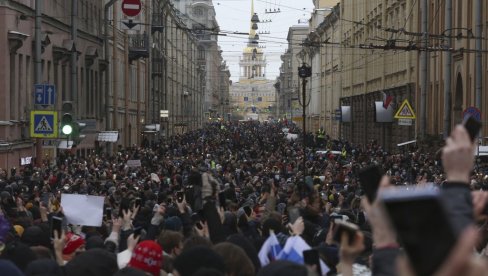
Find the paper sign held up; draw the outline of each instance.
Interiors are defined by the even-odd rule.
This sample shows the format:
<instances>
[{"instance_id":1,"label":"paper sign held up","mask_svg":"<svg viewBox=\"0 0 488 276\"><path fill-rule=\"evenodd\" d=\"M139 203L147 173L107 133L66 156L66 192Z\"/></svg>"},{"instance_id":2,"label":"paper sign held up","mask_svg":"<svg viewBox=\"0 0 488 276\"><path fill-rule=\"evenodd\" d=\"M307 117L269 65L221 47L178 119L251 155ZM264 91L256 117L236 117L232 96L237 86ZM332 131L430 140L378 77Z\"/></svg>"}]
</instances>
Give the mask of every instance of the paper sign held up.
<instances>
[{"instance_id":1,"label":"paper sign held up","mask_svg":"<svg viewBox=\"0 0 488 276\"><path fill-rule=\"evenodd\" d=\"M62 194L61 199L61 205L66 218L67 218L68 223L75 225L90 226L98 227L102 225L104 197L97 196L93 196L74 194Z\"/></svg>"}]
</instances>

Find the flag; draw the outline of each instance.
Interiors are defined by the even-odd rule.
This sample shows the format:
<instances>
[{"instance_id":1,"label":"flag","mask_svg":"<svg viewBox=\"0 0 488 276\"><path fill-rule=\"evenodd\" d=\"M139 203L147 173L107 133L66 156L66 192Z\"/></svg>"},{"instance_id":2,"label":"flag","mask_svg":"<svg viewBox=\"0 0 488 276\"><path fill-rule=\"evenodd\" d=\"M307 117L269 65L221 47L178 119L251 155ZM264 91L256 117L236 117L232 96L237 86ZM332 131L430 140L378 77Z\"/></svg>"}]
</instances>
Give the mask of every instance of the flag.
<instances>
[{"instance_id":1,"label":"flag","mask_svg":"<svg viewBox=\"0 0 488 276\"><path fill-rule=\"evenodd\" d=\"M300 236L294 236L287 239L285 246L281 252L277 257L278 260L284 260L293 262L304 265L303 251L312 249ZM320 263L322 275L326 275L330 270L324 262L320 259Z\"/></svg>"},{"instance_id":2,"label":"flag","mask_svg":"<svg viewBox=\"0 0 488 276\"><path fill-rule=\"evenodd\" d=\"M276 236L274 233L270 233L270 235L261 248L258 255L260 261L262 266L264 266L277 259L277 257L282 250L282 249Z\"/></svg>"},{"instance_id":3,"label":"flag","mask_svg":"<svg viewBox=\"0 0 488 276\"><path fill-rule=\"evenodd\" d=\"M389 106L393 100L393 96L389 95L385 94L387 93L382 92L383 96L383 107L384 109L388 109Z\"/></svg>"}]
</instances>

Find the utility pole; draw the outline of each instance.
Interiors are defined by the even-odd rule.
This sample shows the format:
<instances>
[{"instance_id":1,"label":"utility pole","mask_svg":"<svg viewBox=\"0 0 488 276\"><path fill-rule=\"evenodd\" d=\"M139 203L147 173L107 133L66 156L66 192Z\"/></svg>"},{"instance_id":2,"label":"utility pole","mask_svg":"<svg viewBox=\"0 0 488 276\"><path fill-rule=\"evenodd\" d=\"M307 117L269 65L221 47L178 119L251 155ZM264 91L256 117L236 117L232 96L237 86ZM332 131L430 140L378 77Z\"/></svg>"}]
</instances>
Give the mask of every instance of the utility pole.
<instances>
[{"instance_id":1,"label":"utility pole","mask_svg":"<svg viewBox=\"0 0 488 276\"><path fill-rule=\"evenodd\" d=\"M306 150L306 109L307 105L306 96L306 90L307 78L312 76L312 67L308 66L304 61L302 66L298 68L298 74L301 79L302 77L302 102L301 102L303 114L302 112L303 141L303 183L305 183L307 172L306 161L307 157Z\"/></svg>"},{"instance_id":2,"label":"utility pole","mask_svg":"<svg viewBox=\"0 0 488 276\"><path fill-rule=\"evenodd\" d=\"M70 96L68 100L70 100L78 104L75 104L75 117L77 117L78 109L79 106L77 96L78 98L77 87L78 82L77 71L77 51L76 47L77 31L78 25L77 27L78 5L78 0L71 0L71 38L73 45L74 51L71 52L71 58L70 62L71 68L71 91Z\"/></svg>"},{"instance_id":3,"label":"utility pole","mask_svg":"<svg viewBox=\"0 0 488 276\"><path fill-rule=\"evenodd\" d=\"M476 74L475 87L475 104L478 109L482 108L481 107L482 80L482 0L476 0L475 7L475 13L476 11L475 20L476 21L475 28L475 33L476 39L475 46L476 50L475 67Z\"/></svg>"},{"instance_id":4,"label":"utility pole","mask_svg":"<svg viewBox=\"0 0 488 276\"><path fill-rule=\"evenodd\" d=\"M429 58L429 53L427 49L429 45L428 22L428 5L429 0L422 0L421 13L422 14L421 21L421 30L423 34L423 45L424 49L421 53L421 69L420 73L421 85L420 111L420 137L421 139L425 138L427 121L426 114L426 106L429 78L428 62Z\"/></svg>"},{"instance_id":5,"label":"utility pole","mask_svg":"<svg viewBox=\"0 0 488 276\"><path fill-rule=\"evenodd\" d=\"M452 79L452 54L449 50L444 53L446 61L444 65L444 123L443 136L445 140L450 135L451 129L451 101ZM452 0L445 0L445 19L446 37L446 47L450 49L452 44L452 40L451 35L452 31Z\"/></svg>"},{"instance_id":6,"label":"utility pole","mask_svg":"<svg viewBox=\"0 0 488 276\"><path fill-rule=\"evenodd\" d=\"M35 61L35 76L34 84L40 84L42 80L42 63L41 59L42 47L41 49L42 43L41 33L42 13L42 1L35 1L35 57L34 55ZM36 140L35 153L36 151L36 165L39 166L42 164L42 140L38 138ZM7 153L7 159L9 154Z\"/></svg>"},{"instance_id":7,"label":"utility pole","mask_svg":"<svg viewBox=\"0 0 488 276\"><path fill-rule=\"evenodd\" d=\"M42 9L41 11L42 5L42 1L35 1L35 7L36 11L35 18L35 79L34 83L37 84L41 83L42 75L42 71L41 52L42 52L41 48L42 44L41 31Z\"/></svg>"},{"instance_id":8,"label":"utility pole","mask_svg":"<svg viewBox=\"0 0 488 276\"><path fill-rule=\"evenodd\" d=\"M104 58L107 63L107 67L105 72L105 99L104 97L105 105L105 127L107 131L111 129L109 117L110 112L109 103L110 99L109 92L109 79L110 69L109 62L110 64L109 57L109 34L108 36L109 28L109 15L110 7L118 0L112 0L106 4L105 3L104 10ZM112 143L107 143L107 153L111 154L112 150ZM115 40L113 40L113 41L115 45Z\"/></svg>"}]
</instances>

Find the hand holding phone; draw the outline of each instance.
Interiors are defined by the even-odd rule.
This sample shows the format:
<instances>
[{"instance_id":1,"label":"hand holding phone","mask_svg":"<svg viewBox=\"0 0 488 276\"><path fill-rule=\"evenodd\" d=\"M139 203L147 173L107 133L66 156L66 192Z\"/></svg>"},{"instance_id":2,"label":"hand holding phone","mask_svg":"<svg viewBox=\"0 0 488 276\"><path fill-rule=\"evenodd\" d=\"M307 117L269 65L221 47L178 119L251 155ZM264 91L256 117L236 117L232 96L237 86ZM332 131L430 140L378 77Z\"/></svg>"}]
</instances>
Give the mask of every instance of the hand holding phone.
<instances>
[{"instance_id":1,"label":"hand holding phone","mask_svg":"<svg viewBox=\"0 0 488 276\"><path fill-rule=\"evenodd\" d=\"M219 198L219 206L225 209L226 205L226 199L225 194L224 192L220 192L218 196Z\"/></svg>"},{"instance_id":2,"label":"hand holding phone","mask_svg":"<svg viewBox=\"0 0 488 276\"><path fill-rule=\"evenodd\" d=\"M60 237L62 232L62 223L63 219L61 217L53 216L51 220L51 238L53 239L56 237L54 233L54 231L56 231L58 235L58 237Z\"/></svg>"},{"instance_id":3,"label":"hand holding phone","mask_svg":"<svg viewBox=\"0 0 488 276\"><path fill-rule=\"evenodd\" d=\"M105 212L107 219L111 220L112 218L112 209L111 207L107 207L105 210Z\"/></svg>"},{"instance_id":4,"label":"hand holding phone","mask_svg":"<svg viewBox=\"0 0 488 276\"><path fill-rule=\"evenodd\" d=\"M179 203L183 202L184 198L184 192L180 191L176 193L176 198Z\"/></svg>"},{"instance_id":5,"label":"hand holding phone","mask_svg":"<svg viewBox=\"0 0 488 276\"><path fill-rule=\"evenodd\" d=\"M334 232L333 239L337 244L340 244L343 233L346 233L348 237L348 243L349 245L353 244L357 231L359 231L359 227L357 225L341 220L334 220L335 228Z\"/></svg>"},{"instance_id":6,"label":"hand holding phone","mask_svg":"<svg viewBox=\"0 0 488 276\"><path fill-rule=\"evenodd\" d=\"M453 226L441 200L439 192L431 189L409 188L386 190L381 196L388 216L392 225L395 229L398 237L402 245L406 252L411 264L417 275L432 275L446 259L456 243L456 237Z\"/></svg>"},{"instance_id":7,"label":"hand holding phone","mask_svg":"<svg viewBox=\"0 0 488 276\"><path fill-rule=\"evenodd\" d=\"M376 198L376 196L383 174L377 165L365 168L359 172L359 177L361 186L370 204L372 204Z\"/></svg>"},{"instance_id":8,"label":"hand holding phone","mask_svg":"<svg viewBox=\"0 0 488 276\"><path fill-rule=\"evenodd\" d=\"M317 249L311 249L309 250L304 250L303 253L304 260L304 264L309 266L313 266L317 275L322 275L322 272L320 262L319 253Z\"/></svg>"},{"instance_id":9,"label":"hand holding phone","mask_svg":"<svg viewBox=\"0 0 488 276\"><path fill-rule=\"evenodd\" d=\"M142 202L141 198L136 198L135 201L135 208L140 207L141 207Z\"/></svg>"},{"instance_id":10,"label":"hand holding phone","mask_svg":"<svg viewBox=\"0 0 488 276\"><path fill-rule=\"evenodd\" d=\"M135 239L140 236L143 228L142 227L138 227L134 229L133 236L134 234L134 239Z\"/></svg>"},{"instance_id":11,"label":"hand holding phone","mask_svg":"<svg viewBox=\"0 0 488 276\"><path fill-rule=\"evenodd\" d=\"M482 126L481 121L480 123L477 119L470 115L467 115L463 122L463 125L466 129L470 137L472 142L476 139L479 134L480 130Z\"/></svg>"}]
</instances>

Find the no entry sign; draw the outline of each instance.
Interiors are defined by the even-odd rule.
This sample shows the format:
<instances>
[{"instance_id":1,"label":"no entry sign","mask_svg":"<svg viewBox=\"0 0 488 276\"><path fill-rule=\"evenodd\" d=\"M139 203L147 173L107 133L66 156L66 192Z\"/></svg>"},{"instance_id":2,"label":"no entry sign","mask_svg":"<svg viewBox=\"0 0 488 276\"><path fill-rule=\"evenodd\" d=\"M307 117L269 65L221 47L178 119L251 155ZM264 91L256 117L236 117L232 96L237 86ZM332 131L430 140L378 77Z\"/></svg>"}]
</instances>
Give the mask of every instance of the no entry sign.
<instances>
[{"instance_id":1,"label":"no entry sign","mask_svg":"<svg viewBox=\"0 0 488 276\"><path fill-rule=\"evenodd\" d=\"M140 13L141 9L141 1L139 0L124 0L122 3L122 10L125 15L131 17L137 16Z\"/></svg>"}]
</instances>

